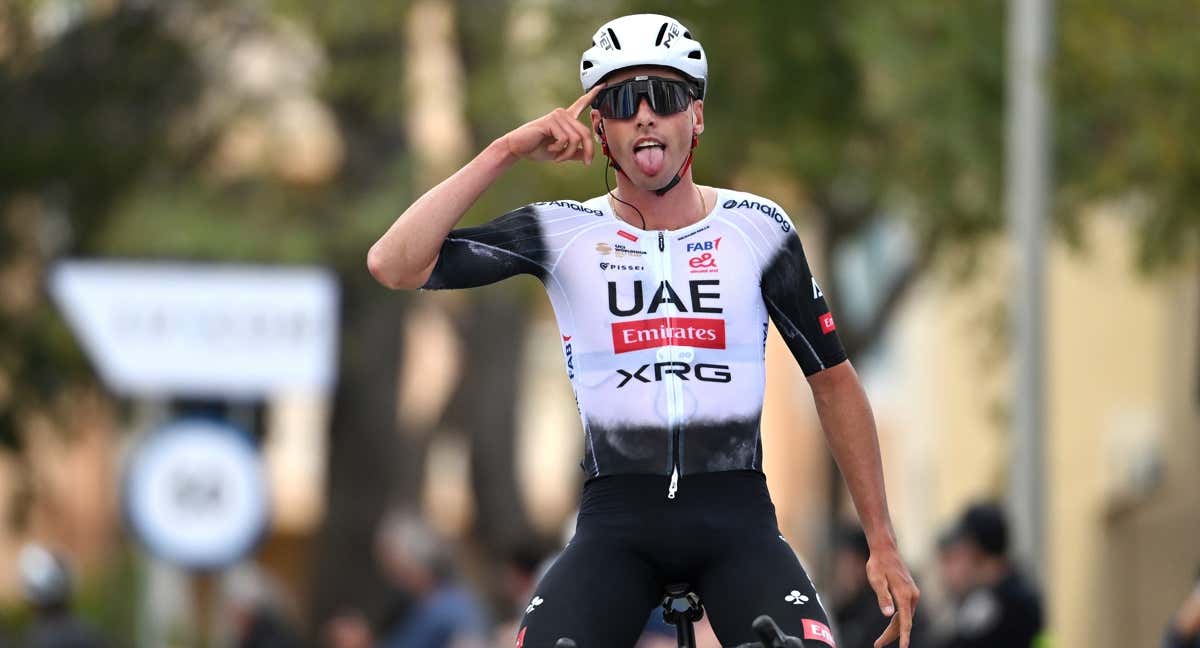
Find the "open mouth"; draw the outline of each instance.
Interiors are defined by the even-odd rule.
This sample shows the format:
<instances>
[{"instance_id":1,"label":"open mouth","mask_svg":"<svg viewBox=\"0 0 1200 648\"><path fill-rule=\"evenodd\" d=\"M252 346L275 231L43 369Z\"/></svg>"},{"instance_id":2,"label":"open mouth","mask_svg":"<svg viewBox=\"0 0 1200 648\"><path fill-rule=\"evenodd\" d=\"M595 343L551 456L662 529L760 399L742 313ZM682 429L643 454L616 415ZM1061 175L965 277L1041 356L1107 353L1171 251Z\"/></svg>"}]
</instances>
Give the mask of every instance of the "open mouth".
<instances>
[{"instance_id":1,"label":"open mouth","mask_svg":"<svg viewBox=\"0 0 1200 648\"><path fill-rule=\"evenodd\" d=\"M665 146L662 142L647 138L634 143L633 150L635 161L640 171L647 176L657 175L661 170L663 165Z\"/></svg>"}]
</instances>

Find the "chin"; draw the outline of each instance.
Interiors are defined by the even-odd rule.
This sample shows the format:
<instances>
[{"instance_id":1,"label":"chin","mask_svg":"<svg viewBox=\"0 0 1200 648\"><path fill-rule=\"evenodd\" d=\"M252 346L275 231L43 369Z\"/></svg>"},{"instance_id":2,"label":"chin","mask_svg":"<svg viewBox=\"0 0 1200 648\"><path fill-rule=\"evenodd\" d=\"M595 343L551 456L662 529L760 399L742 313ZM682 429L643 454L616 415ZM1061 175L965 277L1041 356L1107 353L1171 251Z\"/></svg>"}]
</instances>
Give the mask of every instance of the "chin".
<instances>
[{"instance_id":1,"label":"chin","mask_svg":"<svg viewBox=\"0 0 1200 648\"><path fill-rule=\"evenodd\" d=\"M665 172L653 177L641 176L641 180L634 180L634 184L640 189L646 191L654 191L660 188L668 182L672 176L669 172Z\"/></svg>"}]
</instances>

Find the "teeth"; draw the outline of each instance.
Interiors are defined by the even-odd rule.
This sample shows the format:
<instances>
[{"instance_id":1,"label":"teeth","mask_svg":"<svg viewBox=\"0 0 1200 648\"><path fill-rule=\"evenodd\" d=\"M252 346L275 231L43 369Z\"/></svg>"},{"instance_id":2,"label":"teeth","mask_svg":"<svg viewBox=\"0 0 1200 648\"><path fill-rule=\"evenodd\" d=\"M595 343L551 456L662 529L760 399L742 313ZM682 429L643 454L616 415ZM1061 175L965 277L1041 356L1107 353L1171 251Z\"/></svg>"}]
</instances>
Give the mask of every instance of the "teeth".
<instances>
[{"instance_id":1,"label":"teeth","mask_svg":"<svg viewBox=\"0 0 1200 648\"><path fill-rule=\"evenodd\" d=\"M635 150L640 150L645 148L654 147L663 147L663 145L655 142L645 142L647 143L640 144L635 147Z\"/></svg>"}]
</instances>

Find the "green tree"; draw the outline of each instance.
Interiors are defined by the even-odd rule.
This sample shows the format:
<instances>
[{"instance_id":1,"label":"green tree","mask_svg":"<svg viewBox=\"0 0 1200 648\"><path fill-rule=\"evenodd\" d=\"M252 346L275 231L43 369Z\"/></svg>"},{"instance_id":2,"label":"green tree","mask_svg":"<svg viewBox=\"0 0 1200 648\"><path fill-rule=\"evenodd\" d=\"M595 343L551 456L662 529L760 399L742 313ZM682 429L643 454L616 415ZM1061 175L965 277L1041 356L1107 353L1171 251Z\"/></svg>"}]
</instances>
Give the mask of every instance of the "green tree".
<instances>
[{"instance_id":1,"label":"green tree","mask_svg":"<svg viewBox=\"0 0 1200 648\"><path fill-rule=\"evenodd\" d=\"M329 516L322 569L346 578L326 591L332 606L357 578L376 599L383 592L369 560L370 529L396 490L412 489L422 452L397 440L395 366L408 297L389 295L373 284L362 266L366 248L419 189L403 119L408 109L401 88L407 3L332 3L313 0L275 0L267 5L204 4L188 22L166 20L183 3L164 3L149 11L102 3L59 36L40 42L30 24L37 0L0 5L0 209L0 271L36 287L46 265L59 255L104 255L329 264L344 282L342 379L336 399ZM475 150L515 125L579 95L574 66L597 24L627 11L659 11L680 17L705 44L713 67L697 173L699 181L789 197L783 207L818 236L806 243L833 269L848 251L901 225L909 244L878 270L866 308L845 309L838 330L854 359L871 349L916 279L959 250L968 252L1003 229L1005 3L814 1L782 3L643 2L551 3L515 0L491 3L459 2L458 45L467 74L467 117ZM1147 270L1194 263L1200 239L1200 220L1193 194L1200 190L1200 153L1190 144L1200 119L1192 98L1200 93L1196 10L1191 0L1064 0L1059 6L1053 93L1055 99L1056 233L1078 241L1084 204L1127 200L1142 229L1140 261ZM273 172L268 164L234 175L214 162L234 125L262 122L264 99L229 88L230 69L212 65L243 39L260 36L289 47L297 32L318 51L314 86L303 94L332 115L345 150L333 176L300 182ZM44 300L15 299L7 289L0 313L0 370L11 389L0 400L0 436L15 446L23 410L47 407L69 382L86 378L86 365ZM603 185L597 167L517 165L467 217L476 223L533 200L596 195ZM475 319L508 318L518 328L523 299L542 299L529 283L481 292ZM861 287L826 269L822 280L839 309ZM479 483L491 483L511 448L484 453L495 462ZM500 380L491 376L462 389L482 390ZM505 367L517 353L505 346L506 356L489 367Z\"/></svg>"},{"instance_id":2,"label":"green tree","mask_svg":"<svg viewBox=\"0 0 1200 648\"><path fill-rule=\"evenodd\" d=\"M122 11L83 22L41 48L34 40L25 4L17 4L0 17L0 21L13 43L0 67L0 197L0 267L9 280L0 314L0 375L11 388L0 400L0 438L13 447L19 446L18 423L34 410L51 409L56 396L71 383L86 379L87 367L65 329L37 291L43 269L59 254L90 254L120 201L149 173L170 172L168 130L171 118L196 97L198 75L186 47L163 29L151 11Z\"/></svg>"}]
</instances>

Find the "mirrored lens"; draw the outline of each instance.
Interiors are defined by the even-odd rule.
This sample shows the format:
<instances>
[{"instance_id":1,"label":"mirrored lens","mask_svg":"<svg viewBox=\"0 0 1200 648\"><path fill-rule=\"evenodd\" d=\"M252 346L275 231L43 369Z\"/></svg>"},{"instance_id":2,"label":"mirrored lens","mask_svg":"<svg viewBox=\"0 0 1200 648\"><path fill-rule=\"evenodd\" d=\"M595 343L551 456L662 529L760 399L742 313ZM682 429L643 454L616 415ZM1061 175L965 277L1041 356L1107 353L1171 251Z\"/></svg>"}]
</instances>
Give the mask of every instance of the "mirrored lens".
<instances>
[{"instance_id":1,"label":"mirrored lens","mask_svg":"<svg viewBox=\"0 0 1200 648\"><path fill-rule=\"evenodd\" d=\"M685 110L691 99L691 91L684 82L656 77L638 77L607 88L598 95L593 105L598 109L604 117L612 119L626 119L636 114L640 101L644 97L653 111L660 115L668 115Z\"/></svg>"}]
</instances>

